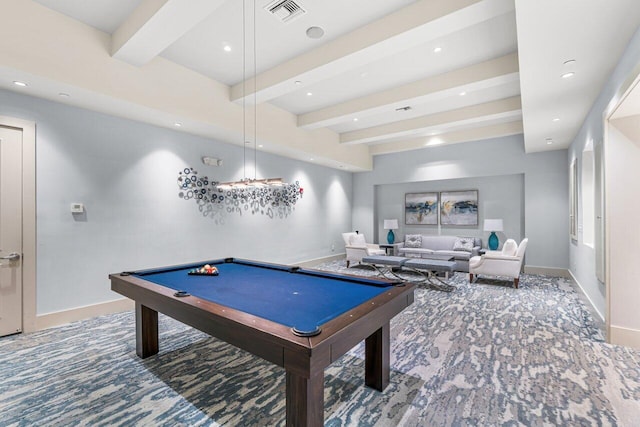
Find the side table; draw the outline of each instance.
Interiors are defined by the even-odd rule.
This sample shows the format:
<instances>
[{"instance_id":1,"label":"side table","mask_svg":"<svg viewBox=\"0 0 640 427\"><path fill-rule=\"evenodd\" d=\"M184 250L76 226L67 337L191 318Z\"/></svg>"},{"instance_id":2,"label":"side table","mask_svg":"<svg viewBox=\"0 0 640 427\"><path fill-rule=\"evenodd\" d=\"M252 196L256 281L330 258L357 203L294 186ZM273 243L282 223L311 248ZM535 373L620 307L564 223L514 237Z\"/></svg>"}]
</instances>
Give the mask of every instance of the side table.
<instances>
[{"instance_id":1,"label":"side table","mask_svg":"<svg viewBox=\"0 0 640 427\"><path fill-rule=\"evenodd\" d=\"M392 256L397 256L398 254L398 248L400 247L401 243L394 243L390 244L386 243L381 243L377 245L379 246L379 247L384 249L387 256L391 255Z\"/></svg>"}]
</instances>

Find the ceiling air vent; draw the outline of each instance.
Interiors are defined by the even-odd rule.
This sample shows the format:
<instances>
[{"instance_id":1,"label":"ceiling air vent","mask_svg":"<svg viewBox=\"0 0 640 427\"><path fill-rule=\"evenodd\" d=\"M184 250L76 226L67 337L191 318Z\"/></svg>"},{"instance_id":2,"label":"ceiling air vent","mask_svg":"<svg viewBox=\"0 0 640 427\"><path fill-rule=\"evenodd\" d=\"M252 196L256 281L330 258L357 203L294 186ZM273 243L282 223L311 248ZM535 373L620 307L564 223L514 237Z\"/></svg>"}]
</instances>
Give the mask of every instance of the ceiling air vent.
<instances>
[{"instance_id":1,"label":"ceiling air vent","mask_svg":"<svg viewBox=\"0 0 640 427\"><path fill-rule=\"evenodd\" d=\"M292 0L276 0L267 5L264 9L268 11L283 22L288 22L297 17L302 15L307 12L298 4Z\"/></svg>"}]
</instances>

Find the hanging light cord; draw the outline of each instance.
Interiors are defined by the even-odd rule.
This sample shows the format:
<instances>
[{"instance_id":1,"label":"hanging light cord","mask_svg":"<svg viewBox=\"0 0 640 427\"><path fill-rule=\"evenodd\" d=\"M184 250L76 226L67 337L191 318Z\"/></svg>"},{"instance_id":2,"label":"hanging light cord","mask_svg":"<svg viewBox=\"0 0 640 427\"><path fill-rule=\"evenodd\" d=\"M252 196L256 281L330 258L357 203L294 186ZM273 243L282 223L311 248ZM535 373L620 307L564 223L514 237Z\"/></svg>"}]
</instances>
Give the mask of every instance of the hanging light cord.
<instances>
[{"instance_id":1,"label":"hanging light cord","mask_svg":"<svg viewBox=\"0 0 640 427\"><path fill-rule=\"evenodd\" d=\"M243 38L242 42L243 44L243 61L242 59L243 67L243 81L242 85L243 91L243 100L242 105L243 115L242 119L243 131L243 138L242 142L243 148L243 180L247 177L246 168L246 26L245 19L246 15L245 0L243 0L242 16L243 24L242 22Z\"/></svg>"},{"instance_id":2,"label":"hanging light cord","mask_svg":"<svg viewBox=\"0 0 640 427\"><path fill-rule=\"evenodd\" d=\"M257 179L257 58L257 52L256 35L257 31L256 20L256 1L254 0L253 3L253 29L254 27L253 36L253 44L254 78L253 76L254 84L254 91L253 95L254 99L254 180Z\"/></svg>"}]
</instances>

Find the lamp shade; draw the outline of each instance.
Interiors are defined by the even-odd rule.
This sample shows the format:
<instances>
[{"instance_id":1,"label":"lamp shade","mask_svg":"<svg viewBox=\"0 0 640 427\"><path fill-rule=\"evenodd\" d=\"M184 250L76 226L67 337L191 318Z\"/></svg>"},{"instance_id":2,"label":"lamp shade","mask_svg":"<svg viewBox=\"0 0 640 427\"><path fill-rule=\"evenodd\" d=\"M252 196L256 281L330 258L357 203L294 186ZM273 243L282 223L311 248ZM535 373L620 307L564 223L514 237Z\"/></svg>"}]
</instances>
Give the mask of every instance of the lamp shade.
<instances>
[{"instance_id":1,"label":"lamp shade","mask_svg":"<svg viewBox=\"0 0 640 427\"><path fill-rule=\"evenodd\" d=\"M398 229L398 220L396 219L385 219L384 222L383 228L386 229L391 230Z\"/></svg>"},{"instance_id":2,"label":"lamp shade","mask_svg":"<svg viewBox=\"0 0 640 427\"><path fill-rule=\"evenodd\" d=\"M485 219L484 222L484 231L503 231L503 220L501 219Z\"/></svg>"}]
</instances>

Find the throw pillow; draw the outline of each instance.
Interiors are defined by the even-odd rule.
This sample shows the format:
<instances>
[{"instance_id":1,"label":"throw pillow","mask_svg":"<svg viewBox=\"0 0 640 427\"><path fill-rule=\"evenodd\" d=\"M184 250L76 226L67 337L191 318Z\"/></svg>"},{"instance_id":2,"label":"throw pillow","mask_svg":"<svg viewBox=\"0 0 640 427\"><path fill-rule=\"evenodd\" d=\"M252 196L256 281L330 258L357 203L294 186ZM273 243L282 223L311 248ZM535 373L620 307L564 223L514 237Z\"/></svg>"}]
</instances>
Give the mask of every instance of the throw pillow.
<instances>
[{"instance_id":1,"label":"throw pillow","mask_svg":"<svg viewBox=\"0 0 640 427\"><path fill-rule=\"evenodd\" d=\"M350 245L353 246L365 247L366 243L364 235L360 234L357 234L350 237Z\"/></svg>"},{"instance_id":2,"label":"throw pillow","mask_svg":"<svg viewBox=\"0 0 640 427\"><path fill-rule=\"evenodd\" d=\"M454 243L453 250L456 251L463 251L470 252L473 250L474 244L474 238L470 237L457 237L455 242Z\"/></svg>"},{"instance_id":3,"label":"throw pillow","mask_svg":"<svg viewBox=\"0 0 640 427\"><path fill-rule=\"evenodd\" d=\"M502 250L502 254L508 256L515 256L518 246L516 242L512 239L507 239L504 244Z\"/></svg>"},{"instance_id":4,"label":"throw pillow","mask_svg":"<svg viewBox=\"0 0 640 427\"><path fill-rule=\"evenodd\" d=\"M417 234L415 235L406 235L405 238L405 245L403 245L407 248L421 248L422 246L422 235Z\"/></svg>"}]
</instances>

